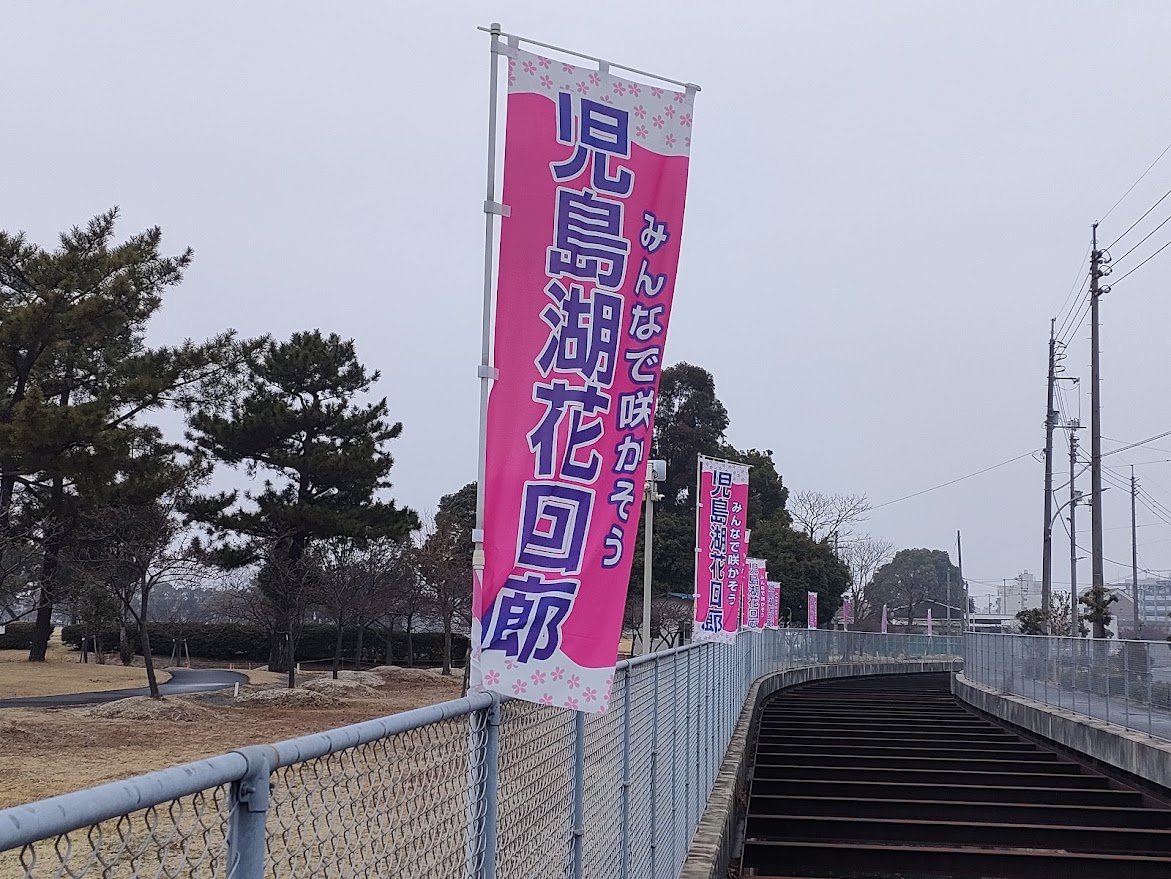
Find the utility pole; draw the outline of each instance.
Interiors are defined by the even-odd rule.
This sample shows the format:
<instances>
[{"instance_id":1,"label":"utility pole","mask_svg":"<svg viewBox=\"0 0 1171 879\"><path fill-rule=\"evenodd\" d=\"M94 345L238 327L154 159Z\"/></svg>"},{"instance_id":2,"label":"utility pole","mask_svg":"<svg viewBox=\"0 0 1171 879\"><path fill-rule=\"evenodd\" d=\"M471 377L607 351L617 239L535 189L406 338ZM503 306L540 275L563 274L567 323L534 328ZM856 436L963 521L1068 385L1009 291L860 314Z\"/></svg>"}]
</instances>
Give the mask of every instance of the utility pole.
<instances>
[{"instance_id":1,"label":"utility pole","mask_svg":"<svg viewBox=\"0 0 1171 879\"><path fill-rule=\"evenodd\" d=\"M963 576L961 535L959 530L957 530L957 566L959 571L961 583L963 605L961 616L961 620L965 635L969 630L969 602L967 584Z\"/></svg>"},{"instance_id":2,"label":"utility pole","mask_svg":"<svg viewBox=\"0 0 1171 879\"><path fill-rule=\"evenodd\" d=\"M1134 631L1132 637L1137 639L1139 635L1140 621L1138 590L1137 539L1136 511L1137 485L1133 464L1131 465L1131 521L1132 543L1132 579L1131 590L1132 594Z\"/></svg>"},{"instance_id":3,"label":"utility pole","mask_svg":"<svg viewBox=\"0 0 1171 879\"><path fill-rule=\"evenodd\" d=\"M1049 343L1047 395L1045 426L1046 430L1045 453L1044 518L1041 610L1044 630L1048 634L1052 582L1053 468L1053 436L1058 414L1054 407L1056 358L1055 317L1051 322L1051 333Z\"/></svg>"},{"instance_id":4,"label":"utility pole","mask_svg":"<svg viewBox=\"0 0 1171 879\"><path fill-rule=\"evenodd\" d=\"M1080 633L1078 624L1079 618L1079 598L1077 586L1077 553L1076 508L1078 497L1075 484L1077 457L1077 423L1073 422L1070 429L1069 444L1070 466L1070 515L1069 519L1070 533L1071 633L1071 637L1079 637Z\"/></svg>"},{"instance_id":5,"label":"utility pole","mask_svg":"<svg viewBox=\"0 0 1171 879\"><path fill-rule=\"evenodd\" d=\"M946 572L946 633L951 636L951 599L952 601L950 564Z\"/></svg>"},{"instance_id":6,"label":"utility pole","mask_svg":"<svg viewBox=\"0 0 1171 879\"><path fill-rule=\"evenodd\" d=\"M1093 223L1092 231L1090 276L1091 322L1091 470L1092 576L1093 607L1099 609L1103 607L1105 598L1103 525L1100 398L1100 351L1099 300L1102 293L1110 288L1100 288L1099 279L1109 271L1103 268L1103 252L1097 248L1097 223ZM1093 638L1100 639L1106 637L1105 625L1100 620L1094 623Z\"/></svg>"}]
</instances>

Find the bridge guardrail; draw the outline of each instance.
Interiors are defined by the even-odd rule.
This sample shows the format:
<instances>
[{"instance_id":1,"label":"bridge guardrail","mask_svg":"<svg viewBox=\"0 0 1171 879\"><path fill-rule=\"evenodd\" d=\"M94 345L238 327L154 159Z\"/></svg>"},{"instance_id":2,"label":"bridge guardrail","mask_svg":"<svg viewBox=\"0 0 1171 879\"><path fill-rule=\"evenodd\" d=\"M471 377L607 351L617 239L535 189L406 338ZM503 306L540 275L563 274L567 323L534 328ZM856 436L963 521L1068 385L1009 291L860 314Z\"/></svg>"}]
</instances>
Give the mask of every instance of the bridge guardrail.
<instances>
[{"instance_id":1,"label":"bridge guardrail","mask_svg":"<svg viewBox=\"0 0 1171 879\"><path fill-rule=\"evenodd\" d=\"M812 663L958 655L959 638L790 629L741 634L733 645L693 644L617 663L610 711L590 716L483 693L272 745L264 745L0 811L0 879L163 877L225 877L245 879L365 875L533 879L556 875L636 879L677 878L751 684L765 674Z\"/></svg>"},{"instance_id":2,"label":"bridge guardrail","mask_svg":"<svg viewBox=\"0 0 1171 879\"><path fill-rule=\"evenodd\" d=\"M967 640L964 676L971 681L1007 693L1102 720L1157 738L1171 740L1171 644L1166 641L1117 640L983 633L972 633Z\"/></svg>"}]
</instances>

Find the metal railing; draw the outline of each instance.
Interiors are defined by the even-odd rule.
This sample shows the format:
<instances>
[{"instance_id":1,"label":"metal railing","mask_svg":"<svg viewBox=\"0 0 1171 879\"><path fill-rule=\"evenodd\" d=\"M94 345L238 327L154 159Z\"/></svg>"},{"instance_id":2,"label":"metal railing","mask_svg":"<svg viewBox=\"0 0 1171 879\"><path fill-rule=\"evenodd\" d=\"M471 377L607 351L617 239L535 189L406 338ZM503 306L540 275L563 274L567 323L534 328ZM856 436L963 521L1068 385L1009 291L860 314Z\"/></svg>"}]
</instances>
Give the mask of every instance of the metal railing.
<instances>
[{"instance_id":1,"label":"metal railing","mask_svg":"<svg viewBox=\"0 0 1171 879\"><path fill-rule=\"evenodd\" d=\"M978 633L967 638L964 676L969 680L1011 694L1106 721L1154 737L1171 740L1171 645L1166 641L1141 641Z\"/></svg>"},{"instance_id":2,"label":"metal railing","mask_svg":"<svg viewBox=\"0 0 1171 879\"><path fill-rule=\"evenodd\" d=\"M341 877L366 876L543 879L549 876L663 879L677 878L752 683L767 673L809 664L958 655L959 638L779 629L741 635L734 645L690 645L618 663L609 712L592 716L481 694L272 745L258 746L0 812L0 879L163 877Z\"/></svg>"}]
</instances>

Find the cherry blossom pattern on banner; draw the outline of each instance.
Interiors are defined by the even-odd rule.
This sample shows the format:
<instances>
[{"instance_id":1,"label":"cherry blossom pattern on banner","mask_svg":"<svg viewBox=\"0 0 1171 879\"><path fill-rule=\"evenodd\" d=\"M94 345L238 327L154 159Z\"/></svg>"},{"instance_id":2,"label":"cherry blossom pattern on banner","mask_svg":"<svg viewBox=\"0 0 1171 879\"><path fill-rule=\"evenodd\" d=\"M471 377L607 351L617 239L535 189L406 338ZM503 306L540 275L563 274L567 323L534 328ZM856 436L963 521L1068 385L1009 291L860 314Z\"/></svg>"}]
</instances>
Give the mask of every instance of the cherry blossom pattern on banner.
<instances>
[{"instance_id":1,"label":"cherry blossom pattern on banner","mask_svg":"<svg viewBox=\"0 0 1171 879\"><path fill-rule=\"evenodd\" d=\"M560 91L602 102L631 113L631 132L634 142L661 155L687 155L691 146L694 94L622 79L605 72L533 54L518 48L505 46L502 50L508 57L509 68L508 79L510 93L531 93L554 95Z\"/></svg>"}]
</instances>

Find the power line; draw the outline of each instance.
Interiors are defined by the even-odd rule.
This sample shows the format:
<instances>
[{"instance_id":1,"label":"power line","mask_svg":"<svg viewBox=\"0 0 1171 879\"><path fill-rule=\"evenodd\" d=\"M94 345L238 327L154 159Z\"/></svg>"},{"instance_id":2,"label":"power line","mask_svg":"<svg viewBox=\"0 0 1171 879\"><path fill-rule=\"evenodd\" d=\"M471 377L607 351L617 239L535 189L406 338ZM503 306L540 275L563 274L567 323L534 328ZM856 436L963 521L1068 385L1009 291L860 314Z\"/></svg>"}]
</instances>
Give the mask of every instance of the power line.
<instances>
[{"instance_id":1,"label":"power line","mask_svg":"<svg viewBox=\"0 0 1171 879\"><path fill-rule=\"evenodd\" d=\"M1102 453L1102 457L1112 455L1147 444L1171 435L1171 429L1138 442L1130 443L1119 448Z\"/></svg>"},{"instance_id":2,"label":"power line","mask_svg":"<svg viewBox=\"0 0 1171 879\"><path fill-rule=\"evenodd\" d=\"M1086 260L1089 255L1091 245L1087 244L1086 250L1078 264L1078 270L1071 284L1069 291L1057 313L1059 318L1070 302L1078 285L1078 279L1081 278L1084 285L1088 279L1088 274L1084 274L1084 268L1086 264Z\"/></svg>"},{"instance_id":3,"label":"power line","mask_svg":"<svg viewBox=\"0 0 1171 879\"><path fill-rule=\"evenodd\" d=\"M1115 285L1128 277L1156 256L1169 246L1171 246L1171 240L1165 243L1136 266L1112 282L1111 286Z\"/></svg>"},{"instance_id":4,"label":"power line","mask_svg":"<svg viewBox=\"0 0 1171 879\"><path fill-rule=\"evenodd\" d=\"M1168 151L1171 151L1171 143L1169 143L1159 155L1101 218L1100 222L1105 220L1138 185L1158 163Z\"/></svg>"},{"instance_id":5,"label":"power line","mask_svg":"<svg viewBox=\"0 0 1171 879\"><path fill-rule=\"evenodd\" d=\"M1066 334L1073 318L1081 309L1083 305L1088 304L1088 298L1085 300L1080 299L1081 294L1084 292L1089 280L1088 274L1083 280L1077 295L1079 298L1075 298L1068 312L1063 320L1057 333L1060 340L1064 337L1064 341L1068 341Z\"/></svg>"},{"instance_id":6,"label":"power line","mask_svg":"<svg viewBox=\"0 0 1171 879\"><path fill-rule=\"evenodd\" d=\"M1120 262L1132 253L1159 230L1171 220L1171 216L1168 216L1157 226L1150 232L1124 253L1120 256L1112 260L1112 266L1116 266Z\"/></svg>"},{"instance_id":7,"label":"power line","mask_svg":"<svg viewBox=\"0 0 1171 879\"><path fill-rule=\"evenodd\" d=\"M1140 223L1165 199L1171 194L1171 189L1169 189L1143 214L1137 220L1104 249L1109 250L1123 238Z\"/></svg>"},{"instance_id":8,"label":"power line","mask_svg":"<svg viewBox=\"0 0 1171 879\"><path fill-rule=\"evenodd\" d=\"M951 480L875 506L870 510L876 510L944 488L991 471L1015 462L1024 458L1036 455L1039 450L1034 449L1010 459L980 470Z\"/></svg>"}]
</instances>

